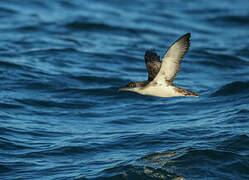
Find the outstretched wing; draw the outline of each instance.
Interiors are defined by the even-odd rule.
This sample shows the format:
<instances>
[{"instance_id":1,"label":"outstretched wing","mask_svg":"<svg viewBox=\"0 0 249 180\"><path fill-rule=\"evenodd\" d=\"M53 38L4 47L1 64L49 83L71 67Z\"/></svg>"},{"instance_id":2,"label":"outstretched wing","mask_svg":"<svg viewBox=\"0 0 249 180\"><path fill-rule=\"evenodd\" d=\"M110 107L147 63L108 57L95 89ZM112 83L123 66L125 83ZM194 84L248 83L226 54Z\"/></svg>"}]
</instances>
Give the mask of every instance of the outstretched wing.
<instances>
[{"instance_id":1,"label":"outstretched wing","mask_svg":"<svg viewBox=\"0 0 249 180\"><path fill-rule=\"evenodd\" d=\"M150 51L146 51L144 58L145 58L145 62L148 73L148 81L152 81L155 78L159 71L161 66L160 56L159 56L154 52Z\"/></svg>"},{"instance_id":2,"label":"outstretched wing","mask_svg":"<svg viewBox=\"0 0 249 180\"><path fill-rule=\"evenodd\" d=\"M165 81L171 84L173 83L173 81L180 69L181 62L183 57L188 50L190 46L190 38L191 34L189 33L188 33L184 35L177 40L175 42L168 50L164 56L162 60L162 64L160 70L157 75L154 79L155 82L160 82L165 83Z\"/></svg>"}]
</instances>

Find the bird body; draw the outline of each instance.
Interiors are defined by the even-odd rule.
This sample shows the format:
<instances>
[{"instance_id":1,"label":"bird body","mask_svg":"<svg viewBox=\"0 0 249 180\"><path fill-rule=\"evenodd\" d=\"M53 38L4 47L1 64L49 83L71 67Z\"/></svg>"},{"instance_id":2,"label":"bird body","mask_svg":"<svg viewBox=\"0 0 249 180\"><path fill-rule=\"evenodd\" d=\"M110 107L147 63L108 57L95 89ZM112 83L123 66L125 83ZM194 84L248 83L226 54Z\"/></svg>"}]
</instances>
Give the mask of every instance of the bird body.
<instances>
[{"instance_id":1,"label":"bird body","mask_svg":"<svg viewBox=\"0 0 249 180\"><path fill-rule=\"evenodd\" d=\"M183 89L173 85L157 84L153 84L143 87L125 88L120 88L119 91L132 91L143 95L147 95L161 97L169 97L186 96L190 96L199 97L199 94L198 94L194 92Z\"/></svg>"},{"instance_id":2,"label":"bird body","mask_svg":"<svg viewBox=\"0 0 249 180\"><path fill-rule=\"evenodd\" d=\"M181 94L176 92L174 86L166 86L163 84L160 84L156 85L150 85L147 87L143 89L141 89L135 92L138 92L139 94L155 96L160 97L169 97L180 96Z\"/></svg>"},{"instance_id":3,"label":"bird body","mask_svg":"<svg viewBox=\"0 0 249 180\"><path fill-rule=\"evenodd\" d=\"M199 94L191 91L185 90L174 85L173 81L180 69L181 62L184 55L188 50L190 45L190 33L187 33L178 39L168 50L161 61L159 56L155 53L151 51L147 51L145 54L145 62L148 73L148 80L143 81L139 82L134 82L130 83L124 88L120 88L119 91L132 91L140 94L161 97L191 96L199 97Z\"/></svg>"}]
</instances>

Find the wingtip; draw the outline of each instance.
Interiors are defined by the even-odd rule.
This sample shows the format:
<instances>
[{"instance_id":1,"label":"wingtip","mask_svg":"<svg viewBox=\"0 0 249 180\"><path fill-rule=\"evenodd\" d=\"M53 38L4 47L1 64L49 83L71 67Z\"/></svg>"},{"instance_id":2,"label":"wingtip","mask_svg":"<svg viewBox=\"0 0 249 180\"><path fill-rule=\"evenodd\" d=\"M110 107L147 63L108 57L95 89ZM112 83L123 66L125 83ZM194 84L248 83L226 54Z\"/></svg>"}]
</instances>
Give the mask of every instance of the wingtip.
<instances>
[{"instance_id":1,"label":"wingtip","mask_svg":"<svg viewBox=\"0 0 249 180\"><path fill-rule=\"evenodd\" d=\"M187 32L189 33L186 33L186 35L191 36L191 32Z\"/></svg>"},{"instance_id":2,"label":"wingtip","mask_svg":"<svg viewBox=\"0 0 249 180\"><path fill-rule=\"evenodd\" d=\"M190 41L191 33L189 33L191 32L187 33L182 36L175 41L176 42L182 41L183 42L188 42L190 46Z\"/></svg>"},{"instance_id":3,"label":"wingtip","mask_svg":"<svg viewBox=\"0 0 249 180\"><path fill-rule=\"evenodd\" d=\"M157 53L151 50L147 50L145 53L144 57L145 61L145 62L156 61L160 61L160 56L157 55Z\"/></svg>"},{"instance_id":4,"label":"wingtip","mask_svg":"<svg viewBox=\"0 0 249 180\"><path fill-rule=\"evenodd\" d=\"M189 32L185 34L184 33L183 37L187 37L190 38L191 37L191 33Z\"/></svg>"},{"instance_id":5,"label":"wingtip","mask_svg":"<svg viewBox=\"0 0 249 180\"><path fill-rule=\"evenodd\" d=\"M191 36L191 35L190 31L189 33L187 33L181 37L184 38L185 40L185 38L189 40L190 40Z\"/></svg>"}]
</instances>

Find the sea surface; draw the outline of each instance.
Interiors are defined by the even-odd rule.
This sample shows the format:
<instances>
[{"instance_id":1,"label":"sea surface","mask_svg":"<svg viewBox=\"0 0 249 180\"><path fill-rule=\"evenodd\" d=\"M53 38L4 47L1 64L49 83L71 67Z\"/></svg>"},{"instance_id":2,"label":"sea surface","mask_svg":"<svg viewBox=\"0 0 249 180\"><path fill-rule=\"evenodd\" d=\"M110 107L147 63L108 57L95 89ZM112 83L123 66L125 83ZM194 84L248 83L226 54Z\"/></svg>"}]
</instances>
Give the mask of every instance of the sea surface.
<instances>
[{"instance_id":1,"label":"sea surface","mask_svg":"<svg viewBox=\"0 0 249 180\"><path fill-rule=\"evenodd\" d=\"M219 179L244 180L249 179L249 0L221 0L217 1L197 0L190 1L182 0L156 0L152 1L136 0L131 1L111 0L1 0L0 7L0 180L86 180L138 180L163 179L182 180ZM139 81L147 79L147 73L144 62L144 54L146 50L153 50L162 57L170 45L181 36L189 32L191 33L191 46L182 63L181 70L173 83L183 88L200 93L200 98L188 97L161 98L141 95L130 92L117 92L118 88L123 87L131 81Z\"/></svg>"}]
</instances>

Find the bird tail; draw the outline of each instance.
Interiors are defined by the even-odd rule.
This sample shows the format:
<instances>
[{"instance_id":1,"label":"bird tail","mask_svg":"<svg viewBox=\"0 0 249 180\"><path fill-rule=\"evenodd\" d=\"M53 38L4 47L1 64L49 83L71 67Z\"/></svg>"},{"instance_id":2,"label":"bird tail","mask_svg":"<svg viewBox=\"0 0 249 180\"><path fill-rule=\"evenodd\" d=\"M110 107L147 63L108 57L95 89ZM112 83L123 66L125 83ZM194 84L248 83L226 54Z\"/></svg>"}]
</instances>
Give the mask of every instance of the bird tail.
<instances>
[{"instance_id":1,"label":"bird tail","mask_svg":"<svg viewBox=\"0 0 249 180\"><path fill-rule=\"evenodd\" d=\"M187 96L200 97L200 94L190 91L186 90L185 91L184 95Z\"/></svg>"},{"instance_id":2,"label":"bird tail","mask_svg":"<svg viewBox=\"0 0 249 180\"><path fill-rule=\"evenodd\" d=\"M200 94L196 93L192 91L190 91L177 87L178 92L179 92L184 96L189 96L196 97L200 97Z\"/></svg>"}]
</instances>

